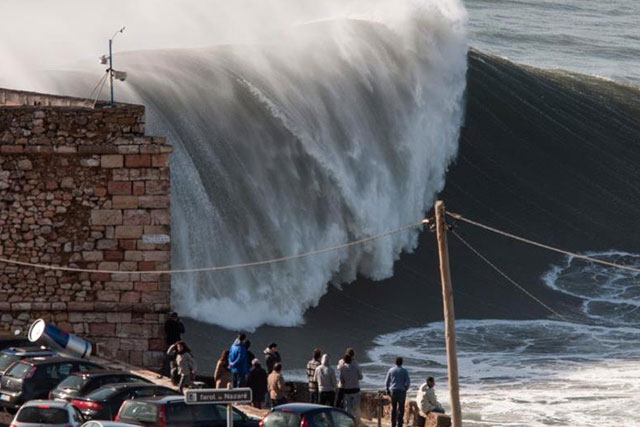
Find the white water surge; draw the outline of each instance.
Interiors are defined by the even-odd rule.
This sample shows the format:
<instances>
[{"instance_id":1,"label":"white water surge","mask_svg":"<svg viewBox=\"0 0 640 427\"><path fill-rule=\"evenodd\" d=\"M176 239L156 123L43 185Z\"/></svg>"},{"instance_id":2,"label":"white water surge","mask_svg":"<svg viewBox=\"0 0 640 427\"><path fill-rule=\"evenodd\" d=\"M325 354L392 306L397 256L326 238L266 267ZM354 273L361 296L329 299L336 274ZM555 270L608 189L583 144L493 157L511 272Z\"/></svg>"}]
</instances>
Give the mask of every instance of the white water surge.
<instances>
[{"instance_id":1,"label":"white water surge","mask_svg":"<svg viewBox=\"0 0 640 427\"><path fill-rule=\"evenodd\" d=\"M640 415L637 410L637 395L640 390L640 349L637 344L640 339L640 314L637 309L640 286L637 272L619 270L573 258L567 258L565 263L553 266L543 278L549 287L581 299L582 314L575 317L577 323L546 320L461 320L456 322L462 406L464 425L515 426L529 427L553 425L572 426L640 425ZM437 377L439 399L448 404L446 360L443 323L438 323L380 336L375 340L376 347L368 353L373 362L364 366L368 374L366 381L370 386L381 387L386 371L397 355L402 354L416 384L427 376ZM629 265L640 265L640 255L612 251L588 254L613 262Z\"/></svg>"},{"instance_id":2,"label":"white water surge","mask_svg":"<svg viewBox=\"0 0 640 427\"><path fill-rule=\"evenodd\" d=\"M456 153L463 108L467 50L466 13L460 0L364 1L330 1L320 4L311 1L249 2L242 5L225 2L115 2L113 8L100 8L104 19L87 23L92 8L83 2L69 0L48 12L84 35L59 41L61 28L51 32L51 39L68 48L42 52L47 62L63 61L99 53L97 27L108 37L126 18L130 29L117 39L116 46L142 50L116 54L116 68L127 70L129 79L115 89L122 99L146 104L149 134L166 135L175 149L172 157L172 267L181 269L260 261L329 247L380 233L420 220L444 184L444 172ZM302 323L305 310L318 303L330 282L338 285L350 282L359 274L378 279L389 277L401 252L416 248L418 229L343 250L270 266L194 275L175 275L172 279L174 308L193 318L235 329L249 329L265 324L288 326ZM99 76L99 66L76 64L69 68L81 71L56 73L55 85L28 77L33 88L86 95ZM52 66L27 52L41 45L26 37L14 39L7 37L1 45L30 68ZM4 11L19 16L27 4L9 0ZM16 65L0 82L18 82L22 73ZM14 20L8 18L7 35L11 33ZM37 2L46 11L46 2Z\"/></svg>"},{"instance_id":3,"label":"white water surge","mask_svg":"<svg viewBox=\"0 0 640 427\"><path fill-rule=\"evenodd\" d=\"M466 65L465 13L457 2L433 2L406 11L387 23L341 19L308 24L281 32L259 43L190 50L147 51L120 56L132 76L131 84L150 110L151 133L168 135L175 149L172 160L172 199L173 267L184 268L233 264L275 258L332 246L373 235L419 220L444 184L445 169L455 155L462 116ZM378 280L390 276L399 253L416 248L418 229L355 247L303 259L254 268L173 277L173 300L178 310L196 318L231 328L253 328L263 324L290 326L301 323L306 309L318 303L330 281L337 285L354 280L359 273Z\"/></svg>"}]
</instances>

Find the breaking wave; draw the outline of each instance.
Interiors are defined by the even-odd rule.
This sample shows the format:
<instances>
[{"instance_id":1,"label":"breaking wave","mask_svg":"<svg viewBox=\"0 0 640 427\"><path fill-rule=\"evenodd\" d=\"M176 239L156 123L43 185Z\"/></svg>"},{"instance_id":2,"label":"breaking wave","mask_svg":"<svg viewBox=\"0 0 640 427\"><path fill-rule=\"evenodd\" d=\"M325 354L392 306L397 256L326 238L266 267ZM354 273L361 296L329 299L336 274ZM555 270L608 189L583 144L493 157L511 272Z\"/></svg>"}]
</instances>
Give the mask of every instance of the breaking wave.
<instances>
[{"instance_id":1,"label":"breaking wave","mask_svg":"<svg viewBox=\"0 0 640 427\"><path fill-rule=\"evenodd\" d=\"M420 219L444 184L445 169L456 153L460 126L463 117L467 45L465 12L459 1L424 2L386 22L335 20L307 24L280 33L258 44L218 46L210 48L143 51L120 55L119 61L130 74L129 82L137 98L147 104L149 133L167 135L175 150L172 156L172 268L183 268L232 264L302 253L381 233ZM412 251L417 243L418 229L343 250L294 261L246 269L173 277L173 302L176 308L194 318L234 329L250 329L264 324L290 326L302 323L305 310L317 304L330 283L338 285L355 280L358 273L378 280L392 275L394 262L402 251Z\"/></svg>"}]
</instances>

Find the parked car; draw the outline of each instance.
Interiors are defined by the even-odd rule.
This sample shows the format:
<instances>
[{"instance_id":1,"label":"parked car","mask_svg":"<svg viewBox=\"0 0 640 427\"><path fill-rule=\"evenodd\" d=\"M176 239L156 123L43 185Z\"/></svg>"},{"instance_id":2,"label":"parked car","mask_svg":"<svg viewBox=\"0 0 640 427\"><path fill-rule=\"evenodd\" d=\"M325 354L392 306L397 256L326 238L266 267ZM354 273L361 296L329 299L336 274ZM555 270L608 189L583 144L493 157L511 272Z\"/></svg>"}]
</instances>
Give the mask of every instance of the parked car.
<instances>
[{"instance_id":1,"label":"parked car","mask_svg":"<svg viewBox=\"0 0 640 427\"><path fill-rule=\"evenodd\" d=\"M119 409L124 401L131 399L136 399L146 397L151 397L173 395L181 395L175 390L154 384L137 382L135 383L123 383L106 385L83 396L74 398L72 402L83 414L85 420L112 420L118 413Z\"/></svg>"},{"instance_id":2,"label":"parked car","mask_svg":"<svg viewBox=\"0 0 640 427\"><path fill-rule=\"evenodd\" d=\"M84 423L81 427L139 427L138 425L118 422L112 421L92 420Z\"/></svg>"},{"instance_id":3,"label":"parked car","mask_svg":"<svg viewBox=\"0 0 640 427\"><path fill-rule=\"evenodd\" d=\"M184 396L167 396L163 397L146 398L124 401L115 420L145 426L174 427L226 427L226 405L214 404L186 404ZM233 412L234 427L258 427L258 420L250 417L234 407Z\"/></svg>"},{"instance_id":4,"label":"parked car","mask_svg":"<svg viewBox=\"0 0 640 427\"><path fill-rule=\"evenodd\" d=\"M19 408L23 403L33 399L46 399L50 391L62 380L72 373L79 371L86 371L105 368L97 364L86 360L56 356L47 358L39 357L21 360L13 363L5 372L0 381L0 407L4 407L11 412Z\"/></svg>"},{"instance_id":5,"label":"parked car","mask_svg":"<svg viewBox=\"0 0 640 427\"><path fill-rule=\"evenodd\" d=\"M55 400L65 400L71 402L74 397L85 395L99 388L104 385L113 383L142 382L151 383L150 381L142 377L127 371L94 370L87 372L76 372L71 374L59 383L49 394L49 398Z\"/></svg>"},{"instance_id":6,"label":"parked car","mask_svg":"<svg viewBox=\"0 0 640 427\"><path fill-rule=\"evenodd\" d=\"M54 351L45 347L38 347L33 346L29 347L10 347L1 351L0 352L0 378L5 370L13 363L19 360L34 357L52 357L58 354Z\"/></svg>"},{"instance_id":7,"label":"parked car","mask_svg":"<svg viewBox=\"0 0 640 427\"><path fill-rule=\"evenodd\" d=\"M0 350L2 350L11 347L17 347L30 346L34 344L27 339L27 338L21 335L15 336L17 335L0 335Z\"/></svg>"},{"instance_id":8,"label":"parked car","mask_svg":"<svg viewBox=\"0 0 640 427\"><path fill-rule=\"evenodd\" d=\"M353 427L356 425L354 417L348 413L340 409L333 407L313 404L301 403L293 403L276 406L264 419L260 421L260 427Z\"/></svg>"},{"instance_id":9,"label":"parked car","mask_svg":"<svg viewBox=\"0 0 640 427\"><path fill-rule=\"evenodd\" d=\"M83 422L82 414L74 406L67 402L60 402L44 400L33 400L24 404L17 413L12 422L10 427L32 427L36 426L41 427L79 427Z\"/></svg>"}]
</instances>

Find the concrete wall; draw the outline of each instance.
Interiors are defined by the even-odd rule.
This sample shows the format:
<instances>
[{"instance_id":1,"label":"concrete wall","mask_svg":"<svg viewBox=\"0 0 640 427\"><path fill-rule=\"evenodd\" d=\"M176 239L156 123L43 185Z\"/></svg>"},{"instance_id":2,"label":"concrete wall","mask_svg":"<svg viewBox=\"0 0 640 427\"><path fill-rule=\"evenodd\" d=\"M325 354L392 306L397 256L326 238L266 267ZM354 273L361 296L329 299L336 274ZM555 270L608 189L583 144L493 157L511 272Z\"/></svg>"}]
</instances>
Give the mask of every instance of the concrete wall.
<instances>
[{"instance_id":1,"label":"concrete wall","mask_svg":"<svg viewBox=\"0 0 640 427\"><path fill-rule=\"evenodd\" d=\"M0 330L24 328L39 316L54 321L59 327L93 340L103 355L141 366L158 367L162 357L163 337L162 325L170 305L170 277L150 272L170 268L169 154L171 150L163 138L144 136L144 107L120 104L110 109L103 104L94 109L78 106L53 106L62 98L30 93L30 100L37 96L42 105L0 106L0 258L32 263L114 271L119 273L67 272L20 266L0 262ZM0 89L0 99L21 99L22 91L10 97L10 91ZM71 105L74 98L63 98Z\"/></svg>"}]
</instances>

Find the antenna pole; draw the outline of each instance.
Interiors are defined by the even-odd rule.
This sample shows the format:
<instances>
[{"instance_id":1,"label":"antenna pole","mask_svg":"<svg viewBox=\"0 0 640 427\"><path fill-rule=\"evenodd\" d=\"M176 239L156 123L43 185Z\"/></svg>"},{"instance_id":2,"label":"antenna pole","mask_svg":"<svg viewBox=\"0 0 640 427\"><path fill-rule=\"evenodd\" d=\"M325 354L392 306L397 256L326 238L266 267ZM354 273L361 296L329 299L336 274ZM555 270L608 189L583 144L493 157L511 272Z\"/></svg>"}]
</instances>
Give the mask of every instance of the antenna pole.
<instances>
[{"instance_id":1,"label":"antenna pole","mask_svg":"<svg viewBox=\"0 0 640 427\"><path fill-rule=\"evenodd\" d=\"M461 427L461 410L459 394L458 369L455 330L455 319L452 287L449 260L447 236L447 225L445 219L445 207L443 201L439 200L435 204L435 212L436 226L440 271L442 286L443 305L445 322L445 333L448 373L450 393L452 422L452 427Z\"/></svg>"},{"instance_id":2,"label":"antenna pole","mask_svg":"<svg viewBox=\"0 0 640 427\"><path fill-rule=\"evenodd\" d=\"M114 95L113 74L113 62L112 45L113 39L109 39L109 68L110 92L110 105L114 107Z\"/></svg>"}]
</instances>

